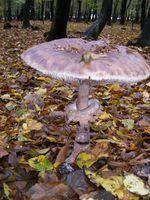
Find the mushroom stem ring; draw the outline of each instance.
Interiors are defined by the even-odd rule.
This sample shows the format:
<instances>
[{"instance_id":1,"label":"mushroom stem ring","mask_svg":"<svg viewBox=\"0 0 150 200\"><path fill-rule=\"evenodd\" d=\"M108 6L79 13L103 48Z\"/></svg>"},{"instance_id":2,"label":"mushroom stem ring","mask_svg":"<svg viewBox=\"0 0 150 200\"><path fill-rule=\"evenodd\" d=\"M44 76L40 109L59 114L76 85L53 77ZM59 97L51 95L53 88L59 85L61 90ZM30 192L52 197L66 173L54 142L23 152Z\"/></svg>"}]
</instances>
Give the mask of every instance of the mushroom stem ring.
<instances>
[{"instance_id":1,"label":"mushroom stem ring","mask_svg":"<svg viewBox=\"0 0 150 200\"><path fill-rule=\"evenodd\" d=\"M83 126L88 124L88 122L93 122L97 114L101 113L99 101L96 99L90 99L89 101L89 92L90 88L89 84L89 80L85 80L81 82L80 83L78 94L78 98L77 99L74 103L70 103L65 109L68 121L69 122L73 121L74 122L79 122L80 125Z\"/></svg>"}]
</instances>

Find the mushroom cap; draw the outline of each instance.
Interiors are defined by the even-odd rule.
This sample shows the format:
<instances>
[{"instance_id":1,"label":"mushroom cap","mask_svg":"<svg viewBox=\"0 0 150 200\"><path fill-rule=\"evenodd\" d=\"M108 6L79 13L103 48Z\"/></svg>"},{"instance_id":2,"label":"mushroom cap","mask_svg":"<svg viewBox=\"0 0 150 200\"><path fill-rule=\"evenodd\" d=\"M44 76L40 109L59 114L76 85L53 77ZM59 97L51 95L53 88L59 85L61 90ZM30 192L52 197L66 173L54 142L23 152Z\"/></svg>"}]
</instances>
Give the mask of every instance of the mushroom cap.
<instances>
[{"instance_id":1,"label":"mushroom cap","mask_svg":"<svg viewBox=\"0 0 150 200\"><path fill-rule=\"evenodd\" d=\"M115 82L132 83L140 81L146 79L150 76L150 66L142 56L136 51L124 46L115 46L115 48L111 48L106 42L102 40L94 41L88 41L81 39L73 38L68 39L61 39L55 40L37 45L25 51L21 56L24 61L33 68L34 68L43 73L57 79L74 80L81 80L90 79L94 81L109 82ZM83 58L86 54L90 56L90 61L86 63Z\"/></svg>"}]
</instances>

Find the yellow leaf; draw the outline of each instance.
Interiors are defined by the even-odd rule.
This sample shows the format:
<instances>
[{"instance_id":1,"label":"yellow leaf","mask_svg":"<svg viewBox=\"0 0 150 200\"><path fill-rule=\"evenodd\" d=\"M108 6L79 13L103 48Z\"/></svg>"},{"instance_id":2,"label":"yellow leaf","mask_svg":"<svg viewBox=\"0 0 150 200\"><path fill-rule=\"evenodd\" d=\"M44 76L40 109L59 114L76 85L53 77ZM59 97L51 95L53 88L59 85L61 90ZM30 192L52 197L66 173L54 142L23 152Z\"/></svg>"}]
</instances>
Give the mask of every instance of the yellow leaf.
<instances>
[{"instance_id":1,"label":"yellow leaf","mask_svg":"<svg viewBox=\"0 0 150 200\"><path fill-rule=\"evenodd\" d=\"M113 84L109 87L109 91L115 91L116 92L121 90L121 88L119 84Z\"/></svg>"},{"instance_id":2,"label":"yellow leaf","mask_svg":"<svg viewBox=\"0 0 150 200\"><path fill-rule=\"evenodd\" d=\"M38 89L35 93L35 94L40 95L41 95L41 96L46 94L47 93L47 89L45 88L38 88Z\"/></svg>"},{"instance_id":3,"label":"yellow leaf","mask_svg":"<svg viewBox=\"0 0 150 200\"><path fill-rule=\"evenodd\" d=\"M109 119L111 116L112 115L106 112L103 112L102 114L98 116L98 119L105 120L105 119Z\"/></svg>"},{"instance_id":4,"label":"yellow leaf","mask_svg":"<svg viewBox=\"0 0 150 200\"><path fill-rule=\"evenodd\" d=\"M57 143L57 142L56 138L52 137L53 136L49 136L45 138L48 139L50 142Z\"/></svg>"},{"instance_id":5,"label":"yellow leaf","mask_svg":"<svg viewBox=\"0 0 150 200\"><path fill-rule=\"evenodd\" d=\"M5 194L7 198L9 198L10 194L12 191L6 183L3 183L3 187L4 193Z\"/></svg>"},{"instance_id":6,"label":"yellow leaf","mask_svg":"<svg viewBox=\"0 0 150 200\"><path fill-rule=\"evenodd\" d=\"M85 170L85 172L88 177L91 181L92 182L98 186L96 187L102 186L106 191L110 192L115 196L117 196L120 200L125 199L125 197L127 194L126 188L124 186L123 181L123 177L121 176L112 176L108 178L103 178L99 175L95 173L88 170ZM131 193L128 193L129 198L127 199L132 200L137 200L140 198L135 195Z\"/></svg>"},{"instance_id":7,"label":"yellow leaf","mask_svg":"<svg viewBox=\"0 0 150 200\"><path fill-rule=\"evenodd\" d=\"M50 78L44 77L43 76L35 78L40 81L50 82Z\"/></svg>"},{"instance_id":8,"label":"yellow leaf","mask_svg":"<svg viewBox=\"0 0 150 200\"><path fill-rule=\"evenodd\" d=\"M79 154L76 160L77 165L81 168L85 167L88 168L95 162L96 162L98 158L97 159L94 155L85 153L86 152L83 152Z\"/></svg>"},{"instance_id":9,"label":"yellow leaf","mask_svg":"<svg viewBox=\"0 0 150 200\"><path fill-rule=\"evenodd\" d=\"M24 126L22 126L25 131L28 132L32 131L33 130L40 130L43 126L43 124L42 123L37 121L33 119L27 119L25 124L24 122L23 125Z\"/></svg>"}]
</instances>

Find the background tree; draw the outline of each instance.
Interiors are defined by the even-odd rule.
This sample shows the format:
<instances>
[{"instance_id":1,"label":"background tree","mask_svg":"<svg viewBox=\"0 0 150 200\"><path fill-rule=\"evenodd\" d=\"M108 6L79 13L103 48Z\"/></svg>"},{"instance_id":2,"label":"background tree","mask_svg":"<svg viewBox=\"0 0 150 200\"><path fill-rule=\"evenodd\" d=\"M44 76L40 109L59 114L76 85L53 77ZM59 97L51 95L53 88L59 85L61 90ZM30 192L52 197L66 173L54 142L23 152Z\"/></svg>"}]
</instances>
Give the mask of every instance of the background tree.
<instances>
[{"instance_id":1,"label":"background tree","mask_svg":"<svg viewBox=\"0 0 150 200\"><path fill-rule=\"evenodd\" d=\"M146 18L146 8L145 10L146 4L146 0L142 0L141 7L141 31L144 27Z\"/></svg>"},{"instance_id":2,"label":"background tree","mask_svg":"<svg viewBox=\"0 0 150 200\"><path fill-rule=\"evenodd\" d=\"M115 0L114 3L113 17L113 23L117 22L118 12L118 8L119 0Z\"/></svg>"},{"instance_id":3,"label":"background tree","mask_svg":"<svg viewBox=\"0 0 150 200\"><path fill-rule=\"evenodd\" d=\"M121 3L120 17L120 24L123 25L125 24L125 20L126 18L125 14L126 14L127 0L122 0Z\"/></svg>"},{"instance_id":4,"label":"background tree","mask_svg":"<svg viewBox=\"0 0 150 200\"><path fill-rule=\"evenodd\" d=\"M112 10L113 2L112 0L111 6L108 7L109 10L108 11L107 24L108 25L110 26L111 24L111 18Z\"/></svg>"},{"instance_id":5,"label":"background tree","mask_svg":"<svg viewBox=\"0 0 150 200\"><path fill-rule=\"evenodd\" d=\"M103 0L102 8L98 18L83 34L84 37L89 38L97 39L100 33L103 29L104 28L109 16L110 16L110 11L112 6L113 0Z\"/></svg>"},{"instance_id":6,"label":"background tree","mask_svg":"<svg viewBox=\"0 0 150 200\"><path fill-rule=\"evenodd\" d=\"M30 28L31 27L30 20L30 12L31 4L31 0L25 0L25 3L23 9L23 23L22 28Z\"/></svg>"},{"instance_id":7,"label":"background tree","mask_svg":"<svg viewBox=\"0 0 150 200\"><path fill-rule=\"evenodd\" d=\"M7 0L8 7L7 12L7 20L10 21L12 20L12 8L11 4L12 6L12 1L11 0Z\"/></svg>"},{"instance_id":8,"label":"background tree","mask_svg":"<svg viewBox=\"0 0 150 200\"><path fill-rule=\"evenodd\" d=\"M82 0L78 0L78 14L77 21L80 21L81 19L81 12Z\"/></svg>"},{"instance_id":9,"label":"background tree","mask_svg":"<svg viewBox=\"0 0 150 200\"><path fill-rule=\"evenodd\" d=\"M137 40L136 43L137 46L145 47L146 46L150 46L150 17L149 17L142 30L140 35Z\"/></svg>"},{"instance_id":10,"label":"background tree","mask_svg":"<svg viewBox=\"0 0 150 200\"><path fill-rule=\"evenodd\" d=\"M35 1L33 0L31 0L30 7L30 11L31 11L30 15L30 19L33 19L31 20L35 19Z\"/></svg>"},{"instance_id":11,"label":"background tree","mask_svg":"<svg viewBox=\"0 0 150 200\"><path fill-rule=\"evenodd\" d=\"M50 3L50 7L51 19L55 18L54 17L54 0L51 0Z\"/></svg>"},{"instance_id":12,"label":"background tree","mask_svg":"<svg viewBox=\"0 0 150 200\"><path fill-rule=\"evenodd\" d=\"M63 38L67 37L67 31L66 33L68 18L69 20L69 13L71 2L71 0L57 0L56 5L56 9L53 21L52 20L52 24L51 27L50 32L49 32L45 34L46 38L47 41L54 40L54 39Z\"/></svg>"},{"instance_id":13,"label":"background tree","mask_svg":"<svg viewBox=\"0 0 150 200\"><path fill-rule=\"evenodd\" d=\"M132 41L128 41L127 46L132 45L144 47L146 46L150 46L150 17L149 13L150 11L150 7L149 10L145 24L138 38Z\"/></svg>"}]
</instances>

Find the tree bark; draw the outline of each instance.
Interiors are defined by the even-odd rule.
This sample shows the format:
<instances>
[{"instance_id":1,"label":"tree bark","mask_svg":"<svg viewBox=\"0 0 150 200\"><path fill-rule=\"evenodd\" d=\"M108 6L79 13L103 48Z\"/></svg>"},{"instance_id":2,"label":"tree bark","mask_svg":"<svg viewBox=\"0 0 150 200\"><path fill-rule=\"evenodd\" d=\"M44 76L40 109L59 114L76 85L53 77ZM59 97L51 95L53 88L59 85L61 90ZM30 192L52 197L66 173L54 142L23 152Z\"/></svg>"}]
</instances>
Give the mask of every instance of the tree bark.
<instances>
[{"instance_id":1,"label":"tree bark","mask_svg":"<svg viewBox=\"0 0 150 200\"><path fill-rule=\"evenodd\" d=\"M6 22L7 18L6 5L6 0L3 0L4 6L4 12L3 10L4 14L4 19Z\"/></svg>"},{"instance_id":2,"label":"tree bark","mask_svg":"<svg viewBox=\"0 0 150 200\"><path fill-rule=\"evenodd\" d=\"M67 37L66 28L67 30L67 24L69 16L69 12L70 8L71 0L57 0L56 6L56 10L53 21L52 20L52 24L50 32L49 32L45 34L46 38L46 41L50 41L56 39L63 38Z\"/></svg>"},{"instance_id":3,"label":"tree bark","mask_svg":"<svg viewBox=\"0 0 150 200\"><path fill-rule=\"evenodd\" d=\"M12 16L11 7L11 2L12 4L11 0L8 0L7 2L8 6L7 15L7 20L10 21L12 20Z\"/></svg>"},{"instance_id":4,"label":"tree bark","mask_svg":"<svg viewBox=\"0 0 150 200\"><path fill-rule=\"evenodd\" d=\"M81 10L82 0L78 0L78 14L77 21L80 21L81 19Z\"/></svg>"},{"instance_id":5,"label":"tree bark","mask_svg":"<svg viewBox=\"0 0 150 200\"><path fill-rule=\"evenodd\" d=\"M139 37L137 40L136 45L138 46L142 46L142 47L146 46L150 46L150 16L147 20L147 22L145 24Z\"/></svg>"},{"instance_id":6,"label":"tree bark","mask_svg":"<svg viewBox=\"0 0 150 200\"><path fill-rule=\"evenodd\" d=\"M145 13L146 7L146 0L142 0L141 7L141 31L144 27L146 18L146 11Z\"/></svg>"},{"instance_id":7,"label":"tree bark","mask_svg":"<svg viewBox=\"0 0 150 200\"><path fill-rule=\"evenodd\" d=\"M45 0L42 0L41 3L41 13L40 20L42 20L43 22L44 18L44 12L45 4Z\"/></svg>"},{"instance_id":8,"label":"tree bark","mask_svg":"<svg viewBox=\"0 0 150 200\"><path fill-rule=\"evenodd\" d=\"M113 23L116 23L117 21L118 15L117 11L119 0L116 0L114 5L113 18Z\"/></svg>"},{"instance_id":9,"label":"tree bark","mask_svg":"<svg viewBox=\"0 0 150 200\"><path fill-rule=\"evenodd\" d=\"M125 24L126 15L125 17L126 12L127 0L122 0L121 5L120 16L121 20L120 18L120 24L123 25Z\"/></svg>"},{"instance_id":10,"label":"tree bark","mask_svg":"<svg viewBox=\"0 0 150 200\"><path fill-rule=\"evenodd\" d=\"M94 4L95 6L93 10L93 17L92 21L98 20L97 19L97 0L94 0Z\"/></svg>"},{"instance_id":11,"label":"tree bark","mask_svg":"<svg viewBox=\"0 0 150 200\"><path fill-rule=\"evenodd\" d=\"M91 38L96 40L101 32L105 26L108 19L109 13L110 13L109 11L112 6L112 0L103 0L102 7L101 11L97 20L83 33L83 36L87 38Z\"/></svg>"},{"instance_id":12,"label":"tree bark","mask_svg":"<svg viewBox=\"0 0 150 200\"><path fill-rule=\"evenodd\" d=\"M108 12L107 25L111 26L111 16L112 12L113 0L112 1L111 6L109 8Z\"/></svg>"},{"instance_id":13,"label":"tree bark","mask_svg":"<svg viewBox=\"0 0 150 200\"><path fill-rule=\"evenodd\" d=\"M51 19L50 14L51 16L51 1L46 1L45 14L45 19L47 20Z\"/></svg>"},{"instance_id":14,"label":"tree bark","mask_svg":"<svg viewBox=\"0 0 150 200\"><path fill-rule=\"evenodd\" d=\"M70 8L70 20L72 20L74 16L74 4L75 4L74 0L72 0Z\"/></svg>"},{"instance_id":15,"label":"tree bark","mask_svg":"<svg viewBox=\"0 0 150 200\"><path fill-rule=\"evenodd\" d=\"M30 8L31 12L30 15L30 19L33 19L31 20L35 19L35 1L33 0L31 0Z\"/></svg>"},{"instance_id":16,"label":"tree bark","mask_svg":"<svg viewBox=\"0 0 150 200\"><path fill-rule=\"evenodd\" d=\"M30 19L30 6L31 0L26 0L24 5L23 14L23 23L22 28L30 28L31 26L29 19Z\"/></svg>"},{"instance_id":17,"label":"tree bark","mask_svg":"<svg viewBox=\"0 0 150 200\"><path fill-rule=\"evenodd\" d=\"M131 45L144 47L146 46L150 46L150 17L148 17L147 22L145 24L143 29L142 30L140 35L136 40L132 41L128 41L127 46Z\"/></svg>"},{"instance_id":18,"label":"tree bark","mask_svg":"<svg viewBox=\"0 0 150 200\"><path fill-rule=\"evenodd\" d=\"M50 3L50 9L51 17L51 21L54 17L54 0L52 0Z\"/></svg>"},{"instance_id":19,"label":"tree bark","mask_svg":"<svg viewBox=\"0 0 150 200\"><path fill-rule=\"evenodd\" d=\"M139 23L139 15L140 5L140 1L138 1L136 6L136 10L134 23Z\"/></svg>"}]
</instances>

